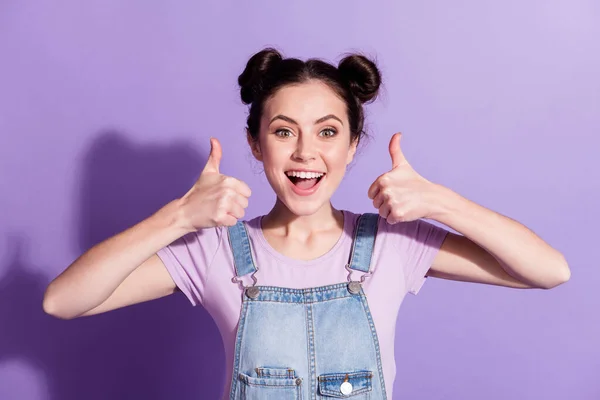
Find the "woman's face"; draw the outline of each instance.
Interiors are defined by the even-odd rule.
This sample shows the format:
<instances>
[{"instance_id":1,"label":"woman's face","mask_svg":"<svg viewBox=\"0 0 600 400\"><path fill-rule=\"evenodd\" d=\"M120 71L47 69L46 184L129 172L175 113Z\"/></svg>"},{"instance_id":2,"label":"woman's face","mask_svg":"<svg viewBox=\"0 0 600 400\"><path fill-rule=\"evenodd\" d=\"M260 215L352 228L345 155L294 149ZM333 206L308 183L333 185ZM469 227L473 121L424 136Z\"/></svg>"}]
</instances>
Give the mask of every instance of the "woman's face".
<instances>
[{"instance_id":1,"label":"woman's face","mask_svg":"<svg viewBox=\"0 0 600 400\"><path fill-rule=\"evenodd\" d=\"M351 142L348 120L345 103L325 84L319 81L311 81L302 84L286 86L275 93L264 105L258 141L250 143L254 156L263 163L267 179L281 202L293 213L300 216L311 215L327 204L343 178L347 166L352 160L356 150L356 141Z\"/></svg>"}]
</instances>

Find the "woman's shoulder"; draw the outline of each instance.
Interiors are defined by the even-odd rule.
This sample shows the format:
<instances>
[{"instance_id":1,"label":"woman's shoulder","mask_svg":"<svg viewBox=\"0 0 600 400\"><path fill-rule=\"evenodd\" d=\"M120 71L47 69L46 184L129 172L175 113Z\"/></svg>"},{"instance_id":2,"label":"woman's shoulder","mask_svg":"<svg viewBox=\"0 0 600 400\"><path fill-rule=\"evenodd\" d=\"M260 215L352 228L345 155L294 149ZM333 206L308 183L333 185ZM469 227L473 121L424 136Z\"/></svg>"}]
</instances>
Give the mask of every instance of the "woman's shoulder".
<instances>
[{"instance_id":1,"label":"woman's shoulder","mask_svg":"<svg viewBox=\"0 0 600 400\"><path fill-rule=\"evenodd\" d=\"M430 232L441 233L446 233L445 229L425 219L419 219L391 224L377 213L372 212L358 213L346 210L344 210L344 215L348 220L350 228L355 229L359 219L362 216L368 216L377 220L377 235L384 235L397 236L412 237L430 233Z\"/></svg>"},{"instance_id":2,"label":"woman's shoulder","mask_svg":"<svg viewBox=\"0 0 600 400\"><path fill-rule=\"evenodd\" d=\"M246 228L253 231L260 230L261 228L261 221L264 216L265 215L259 215L252 218L242 220L238 221L243 224Z\"/></svg>"}]
</instances>

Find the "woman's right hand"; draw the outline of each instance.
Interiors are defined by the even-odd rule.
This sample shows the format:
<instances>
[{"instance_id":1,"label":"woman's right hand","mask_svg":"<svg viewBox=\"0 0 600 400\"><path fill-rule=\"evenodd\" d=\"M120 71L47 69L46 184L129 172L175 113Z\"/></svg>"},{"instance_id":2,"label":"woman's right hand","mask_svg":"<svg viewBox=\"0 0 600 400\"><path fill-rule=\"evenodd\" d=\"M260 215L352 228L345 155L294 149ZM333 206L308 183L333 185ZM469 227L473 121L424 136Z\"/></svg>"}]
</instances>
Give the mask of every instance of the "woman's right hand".
<instances>
[{"instance_id":1,"label":"woman's right hand","mask_svg":"<svg viewBox=\"0 0 600 400\"><path fill-rule=\"evenodd\" d=\"M247 184L235 178L224 175L219 172L219 168L222 155L221 145L216 138L211 138L211 150L206 164L198 180L193 186L180 200L180 207L186 228L191 232L201 229L219 226L234 226L239 219L244 217L251 191Z\"/></svg>"},{"instance_id":2,"label":"woman's right hand","mask_svg":"<svg viewBox=\"0 0 600 400\"><path fill-rule=\"evenodd\" d=\"M200 229L222 225L233 225L244 216L244 210L247 206L250 190L245 183L218 173L222 152L219 142L211 138L211 151L205 167L196 183L183 197L170 202L155 213L137 224L95 245L79 257L64 271L49 284L44 296L43 307L46 313L65 319L96 314L169 295L175 291L176 285L156 252L186 234Z\"/></svg>"}]
</instances>

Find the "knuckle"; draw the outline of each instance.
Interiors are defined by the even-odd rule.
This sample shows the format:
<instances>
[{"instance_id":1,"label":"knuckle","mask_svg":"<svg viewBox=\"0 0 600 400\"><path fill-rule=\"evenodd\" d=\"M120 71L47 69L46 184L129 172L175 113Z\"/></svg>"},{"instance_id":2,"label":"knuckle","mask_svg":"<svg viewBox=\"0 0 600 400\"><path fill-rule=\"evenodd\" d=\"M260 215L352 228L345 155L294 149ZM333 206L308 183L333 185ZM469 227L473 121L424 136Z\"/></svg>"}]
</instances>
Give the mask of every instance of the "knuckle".
<instances>
[{"instance_id":1,"label":"knuckle","mask_svg":"<svg viewBox=\"0 0 600 400\"><path fill-rule=\"evenodd\" d=\"M234 226L237 221L233 218L232 217L226 214L223 214L216 218L218 220L217 224L223 226Z\"/></svg>"},{"instance_id":2,"label":"knuckle","mask_svg":"<svg viewBox=\"0 0 600 400\"><path fill-rule=\"evenodd\" d=\"M224 189L224 195L228 197L231 197L236 195L237 193L235 189L233 187L229 186Z\"/></svg>"},{"instance_id":3,"label":"knuckle","mask_svg":"<svg viewBox=\"0 0 600 400\"><path fill-rule=\"evenodd\" d=\"M235 195L235 191L232 188L228 187L223 187L221 191L220 190L219 198L220 202L224 204L229 204L231 200Z\"/></svg>"},{"instance_id":4,"label":"knuckle","mask_svg":"<svg viewBox=\"0 0 600 400\"><path fill-rule=\"evenodd\" d=\"M391 214L392 215L394 219L399 221L403 219L405 215L404 211L398 209L394 209Z\"/></svg>"},{"instance_id":5,"label":"knuckle","mask_svg":"<svg viewBox=\"0 0 600 400\"><path fill-rule=\"evenodd\" d=\"M227 215L227 213L230 207L228 202L227 199L223 199L218 206L216 211L216 215L220 218L222 218Z\"/></svg>"},{"instance_id":6,"label":"knuckle","mask_svg":"<svg viewBox=\"0 0 600 400\"><path fill-rule=\"evenodd\" d=\"M214 221L218 223L222 223L225 215L225 213L224 213L219 210L218 209L213 218Z\"/></svg>"},{"instance_id":7,"label":"knuckle","mask_svg":"<svg viewBox=\"0 0 600 400\"><path fill-rule=\"evenodd\" d=\"M229 187L233 186L235 182L235 178L228 176L223 176L222 178L222 182L224 186Z\"/></svg>"}]
</instances>

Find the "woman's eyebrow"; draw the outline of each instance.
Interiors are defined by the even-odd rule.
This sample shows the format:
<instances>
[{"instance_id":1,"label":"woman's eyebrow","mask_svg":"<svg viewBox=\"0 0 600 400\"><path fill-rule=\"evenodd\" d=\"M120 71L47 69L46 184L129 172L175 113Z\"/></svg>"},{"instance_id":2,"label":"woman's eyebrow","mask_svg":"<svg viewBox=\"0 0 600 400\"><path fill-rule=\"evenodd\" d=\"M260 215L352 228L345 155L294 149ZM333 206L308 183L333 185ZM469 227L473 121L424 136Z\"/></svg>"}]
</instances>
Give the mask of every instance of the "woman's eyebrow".
<instances>
[{"instance_id":1,"label":"woman's eyebrow","mask_svg":"<svg viewBox=\"0 0 600 400\"><path fill-rule=\"evenodd\" d=\"M300 125L294 120L286 116L280 114L271 119L272 120L268 123L270 124L274 122L276 120L280 119L295 125Z\"/></svg>"},{"instance_id":2,"label":"woman's eyebrow","mask_svg":"<svg viewBox=\"0 0 600 400\"><path fill-rule=\"evenodd\" d=\"M343 121L339 118L336 116L332 114L329 114L315 121L315 124L318 124L323 122L329 119L334 119L338 121L343 125Z\"/></svg>"},{"instance_id":3,"label":"woman's eyebrow","mask_svg":"<svg viewBox=\"0 0 600 400\"><path fill-rule=\"evenodd\" d=\"M295 120L289 117L279 114L271 119L270 124L274 121L279 119L290 123L295 125L299 125ZM315 121L315 124L319 124L330 119L334 119L338 121L343 125L343 121L339 118L336 116L332 114L325 115L327 116L322 117Z\"/></svg>"}]
</instances>

